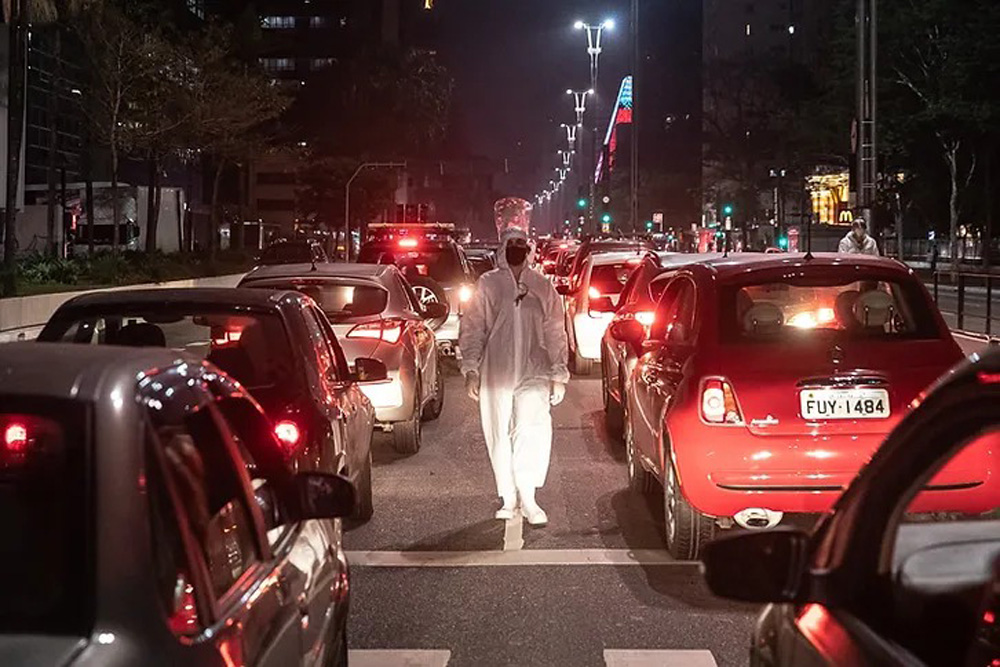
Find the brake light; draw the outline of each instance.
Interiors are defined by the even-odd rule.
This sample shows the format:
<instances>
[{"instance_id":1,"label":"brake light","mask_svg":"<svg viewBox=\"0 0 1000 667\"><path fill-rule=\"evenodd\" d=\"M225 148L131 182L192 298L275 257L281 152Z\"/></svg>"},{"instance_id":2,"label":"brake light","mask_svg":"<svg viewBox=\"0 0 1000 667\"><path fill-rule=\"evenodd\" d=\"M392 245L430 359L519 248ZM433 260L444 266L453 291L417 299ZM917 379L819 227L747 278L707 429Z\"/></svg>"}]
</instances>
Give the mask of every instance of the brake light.
<instances>
[{"instance_id":1,"label":"brake light","mask_svg":"<svg viewBox=\"0 0 1000 667\"><path fill-rule=\"evenodd\" d=\"M216 346L224 346L230 344L238 343L240 341L242 332L241 330L225 331L222 335L213 339L213 344Z\"/></svg>"},{"instance_id":2,"label":"brake light","mask_svg":"<svg viewBox=\"0 0 1000 667\"><path fill-rule=\"evenodd\" d=\"M392 344L396 343L400 340L403 325L401 320L389 318L365 323L358 324L349 331L346 337L349 339L367 339L380 340Z\"/></svg>"},{"instance_id":3,"label":"brake light","mask_svg":"<svg viewBox=\"0 0 1000 667\"><path fill-rule=\"evenodd\" d=\"M589 288L588 293L589 298L593 299L597 299L601 298L602 294L597 288L593 286Z\"/></svg>"},{"instance_id":4,"label":"brake light","mask_svg":"<svg viewBox=\"0 0 1000 667\"><path fill-rule=\"evenodd\" d=\"M286 449L292 449L298 446L301 438L301 432L298 426L295 422L288 420L281 420L274 425L274 432L276 437Z\"/></svg>"},{"instance_id":5,"label":"brake light","mask_svg":"<svg viewBox=\"0 0 1000 667\"><path fill-rule=\"evenodd\" d=\"M403 238L398 241L399 247L404 248L416 248L418 245L418 240L414 238Z\"/></svg>"},{"instance_id":6,"label":"brake light","mask_svg":"<svg viewBox=\"0 0 1000 667\"><path fill-rule=\"evenodd\" d=\"M654 324L655 320L655 313L652 311L640 311L635 314L635 320L645 327L650 327Z\"/></svg>"},{"instance_id":7,"label":"brake light","mask_svg":"<svg viewBox=\"0 0 1000 667\"><path fill-rule=\"evenodd\" d=\"M29 442L28 431L25 425L17 422L8 425L4 430L4 436L3 441L6 449L12 452L17 453L23 452L27 447Z\"/></svg>"},{"instance_id":8,"label":"brake light","mask_svg":"<svg viewBox=\"0 0 1000 667\"><path fill-rule=\"evenodd\" d=\"M736 401L734 392L729 382L721 379L710 379L705 381L702 392L701 409L703 419L707 422L715 424L728 424L735 425L743 423L743 418Z\"/></svg>"},{"instance_id":9,"label":"brake light","mask_svg":"<svg viewBox=\"0 0 1000 667\"><path fill-rule=\"evenodd\" d=\"M462 285L459 290L458 294L460 302L465 303L471 300L473 296L473 290L470 286L466 285Z\"/></svg>"}]
</instances>

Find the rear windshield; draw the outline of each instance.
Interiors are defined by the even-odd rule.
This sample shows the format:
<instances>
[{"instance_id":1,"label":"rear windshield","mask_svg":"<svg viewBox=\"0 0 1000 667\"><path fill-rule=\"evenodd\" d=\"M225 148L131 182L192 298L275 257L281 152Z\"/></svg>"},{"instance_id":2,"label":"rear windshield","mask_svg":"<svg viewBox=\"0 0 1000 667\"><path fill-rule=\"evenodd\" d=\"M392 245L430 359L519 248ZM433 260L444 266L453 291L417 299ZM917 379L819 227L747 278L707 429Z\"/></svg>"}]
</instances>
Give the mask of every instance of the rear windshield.
<instances>
[{"instance_id":1,"label":"rear windshield","mask_svg":"<svg viewBox=\"0 0 1000 667\"><path fill-rule=\"evenodd\" d=\"M81 344L120 345L135 347L163 347L205 358L236 379L253 393L262 403L266 403L257 390L277 390L290 384L289 379L295 377L295 367L289 341L283 322L277 314L238 312L229 309L169 306L165 304L152 311L124 309L116 312L73 317L69 314L53 320L39 338L45 342L69 342Z\"/></svg>"},{"instance_id":2,"label":"rear windshield","mask_svg":"<svg viewBox=\"0 0 1000 667\"><path fill-rule=\"evenodd\" d=\"M382 287L374 284L361 284L347 280L326 279L322 280L291 279L289 280L271 280L250 282L243 285L244 287L277 289L298 291L312 298L333 322L344 321L354 318L375 316L383 312L388 304L388 291Z\"/></svg>"},{"instance_id":3,"label":"rear windshield","mask_svg":"<svg viewBox=\"0 0 1000 667\"><path fill-rule=\"evenodd\" d=\"M849 281L800 277L775 281L726 286L721 290L723 321L721 328L723 340L728 342L775 341L807 337L829 337L837 339L853 339L868 338L892 340L933 339L939 336L931 305L915 284L879 280Z\"/></svg>"},{"instance_id":4,"label":"rear windshield","mask_svg":"<svg viewBox=\"0 0 1000 667\"><path fill-rule=\"evenodd\" d=\"M613 265L599 265L593 267L590 280L590 287L595 288L603 295L615 295L620 294L625 284L636 267L625 263Z\"/></svg>"},{"instance_id":5,"label":"rear windshield","mask_svg":"<svg viewBox=\"0 0 1000 667\"><path fill-rule=\"evenodd\" d=\"M303 244L287 244L283 243L268 247L262 254L260 261L263 264L280 264L303 263L310 263L313 258L313 252L311 246Z\"/></svg>"},{"instance_id":6,"label":"rear windshield","mask_svg":"<svg viewBox=\"0 0 1000 667\"><path fill-rule=\"evenodd\" d=\"M366 245L361 249L358 261L362 263L395 264L408 279L417 276L426 277L446 285L451 285L461 282L465 279L464 268L456 249L450 246L433 246L412 248L404 248L391 244L378 243Z\"/></svg>"},{"instance_id":7,"label":"rear windshield","mask_svg":"<svg viewBox=\"0 0 1000 667\"><path fill-rule=\"evenodd\" d=\"M86 433L83 407L74 402L0 396L0 524L5 532L0 542L0 567L6 576L0 602L0 633L37 634L89 634L93 603L90 526L91 501L88 492L88 468L85 447Z\"/></svg>"}]
</instances>

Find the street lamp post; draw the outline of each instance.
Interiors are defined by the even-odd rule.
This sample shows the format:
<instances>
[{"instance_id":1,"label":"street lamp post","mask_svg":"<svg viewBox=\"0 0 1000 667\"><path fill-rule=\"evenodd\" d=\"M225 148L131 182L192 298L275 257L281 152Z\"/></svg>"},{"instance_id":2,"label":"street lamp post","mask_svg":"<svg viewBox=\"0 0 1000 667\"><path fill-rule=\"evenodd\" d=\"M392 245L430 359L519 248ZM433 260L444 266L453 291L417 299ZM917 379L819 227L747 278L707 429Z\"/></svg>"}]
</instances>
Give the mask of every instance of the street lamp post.
<instances>
[{"instance_id":1,"label":"street lamp post","mask_svg":"<svg viewBox=\"0 0 1000 667\"><path fill-rule=\"evenodd\" d=\"M614 30L614 22L609 18L596 25L591 25L579 20L575 22L574 28L578 30L585 30L587 35L587 52L590 60L591 90L595 96L598 86L599 58L602 51L602 38L604 30ZM596 173L600 140L599 129L600 121L598 99L596 96L593 103L592 114L594 121L592 131L592 146L590 171L586 173L589 182L590 200L590 207L589 211L591 222L594 223L594 202L596 191Z\"/></svg>"},{"instance_id":2,"label":"street lamp post","mask_svg":"<svg viewBox=\"0 0 1000 667\"><path fill-rule=\"evenodd\" d=\"M351 233L350 202L350 192L351 186L356 178L366 169L399 168L406 168L406 163L386 162L365 162L358 166L356 170L348 180L345 189L345 258L348 263L351 259L351 248L352 244Z\"/></svg>"},{"instance_id":3,"label":"street lamp post","mask_svg":"<svg viewBox=\"0 0 1000 667\"><path fill-rule=\"evenodd\" d=\"M574 109L576 116L576 125L582 127L586 110L586 101L588 96L594 94L594 88L586 90L577 90L567 89L566 94L574 97Z\"/></svg>"}]
</instances>

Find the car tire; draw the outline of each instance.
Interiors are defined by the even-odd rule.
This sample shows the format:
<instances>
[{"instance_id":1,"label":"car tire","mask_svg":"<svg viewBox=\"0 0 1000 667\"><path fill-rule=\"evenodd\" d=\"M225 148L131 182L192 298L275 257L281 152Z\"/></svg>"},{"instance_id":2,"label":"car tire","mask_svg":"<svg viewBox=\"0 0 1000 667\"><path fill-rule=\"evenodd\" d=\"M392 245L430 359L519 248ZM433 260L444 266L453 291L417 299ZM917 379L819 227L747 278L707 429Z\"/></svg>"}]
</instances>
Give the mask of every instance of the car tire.
<instances>
[{"instance_id":1,"label":"car tire","mask_svg":"<svg viewBox=\"0 0 1000 667\"><path fill-rule=\"evenodd\" d=\"M582 376L588 376L592 374L593 370L593 362L591 359L582 357L577 349L573 349L573 365L575 374Z\"/></svg>"},{"instance_id":2,"label":"car tire","mask_svg":"<svg viewBox=\"0 0 1000 667\"><path fill-rule=\"evenodd\" d=\"M373 516L373 501L372 472L373 464L371 448L369 444L369 451L365 464L357 478L356 489L356 494L357 500L354 513L352 518L362 521L367 521Z\"/></svg>"},{"instance_id":3,"label":"car tire","mask_svg":"<svg viewBox=\"0 0 1000 667\"><path fill-rule=\"evenodd\" d=\"M444 370L441 364L439 364L435 374L435 390L431 400L426 406L422 414L423 421L432 421L439 418L443 410L445 395L445 385L443 375Z\"/></svg>"},{"instance_id":4,"label":"car tire","mask_svg":"<svg viewBox=\"0 0 1000 667\"><path fill-rule=\"evenodd\" d=\"M327 653L327 657L324 661L324 667L348 667L349 662L349 654L347 630L347 625L345 621L334 637L336 649Z\"/></svg>"},{"instance_id":5,"label":"car tire","mask_svg":"<svg viewBox=\"0 0 1000 667\"><path fill-rule=\"evenodd\" d=\"M414 405L412 414L409 420L394 423L392 431L393 445L395 450L402 454L414 454L419 451L421 444L421 429L422 421L421 417L420 384L415 387Z\"/></svg>"},{"instance_id":6,"label":"car tire","mask_svg":"<svg viewBox=\"0 0 1000 667\"><path fill-rule=\"evenodd\" d=\"M643 494L650 494L656 488L656 481L653 475L644 468L636 454L632 421L626 407L623 422L623 438L626 451L626 459L629 487L632 491Z\"/></svg>"},{"instance_id":7,"label":"car tire","mask_svg":"<svg viewBox=\"0 0 1000 667\"><path fill-rule=\"evenodd\" d=\"M616 399L610 392L610 382L607 378L607 373L602 373L604 378L603 383L607 385L605 401L605 422L608 435L617 440L623 440L624 414L622 403L624 397L624 393L621 378L621 373L619 370L619 395L620 399ZM601 368L606 368L603 364Z\"/></svg>"},{"instance_id":8,"label":"car tire","mask_svg":"<svg viewBox=\"0 0 1000 667\"><path fill-rule=\"evenodd\" d=\"M665 466L664 493L664 517L667 552L678 560L698 560L703 547L714 537L715 519L705 516L692 506L684 497L678 482L676 472L672 464L668 461Z\"/></svg>"},{"instance_id":9,"label":"car tire","mask_svg":"<svg viewBox=\"0 0 1000 667\"><path fill-rule=\"evenodd\" d=\"M442 317L426 321L429 328L436 330L444 324L450 312L450 305L447 294L443 287L436 280L421 276L414 276L408 280L421 305L426 303L435 301L444 304L449 307L449 313Z\"/></svg>"}]
</instances>

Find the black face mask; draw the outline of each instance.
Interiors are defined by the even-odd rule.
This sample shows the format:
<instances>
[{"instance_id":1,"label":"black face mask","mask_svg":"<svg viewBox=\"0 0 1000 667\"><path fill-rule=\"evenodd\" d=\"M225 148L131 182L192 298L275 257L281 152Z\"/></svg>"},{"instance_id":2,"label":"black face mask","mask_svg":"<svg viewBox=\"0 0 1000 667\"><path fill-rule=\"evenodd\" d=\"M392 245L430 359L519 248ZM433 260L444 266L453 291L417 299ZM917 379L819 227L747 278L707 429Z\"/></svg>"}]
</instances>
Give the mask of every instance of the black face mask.
<instances>
[{"instance_id":1,"label":"black face mask","mask_svg":"<svg viewBox=\"0 0 1000 667\"><path fill-rule=\"evenodd\" d=\"M525 246L513 245L507 245L505 249L505 257L509 266L514 267L519 266L524 263L529 252L529 248Z\"/></svg>"}]
</instances>

